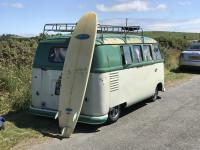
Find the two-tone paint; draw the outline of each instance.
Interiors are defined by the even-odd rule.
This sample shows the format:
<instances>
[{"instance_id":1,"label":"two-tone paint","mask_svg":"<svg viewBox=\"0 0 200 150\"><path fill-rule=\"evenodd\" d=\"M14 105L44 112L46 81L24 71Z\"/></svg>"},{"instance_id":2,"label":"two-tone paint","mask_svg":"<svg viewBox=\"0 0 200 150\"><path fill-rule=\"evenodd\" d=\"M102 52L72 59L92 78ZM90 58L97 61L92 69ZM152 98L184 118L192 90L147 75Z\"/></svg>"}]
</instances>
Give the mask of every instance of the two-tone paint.
<instances>
[{"instance_id":1,"label":"two-tone paint","mask_svg":"<svg viewBox=\"0 0 200 150\"><path fill-rule=\"evenodd\" d=\"M106 122L110 108L120 105L127 107L150 97L154 94L156 88L159 87L160 92L164 90L164 66L162 57L158 59L152 54L153 59L150 62L144 59L140 63L132 59L132 63L127 65L122 63L122 55L121 46L125 45L130 47L131 53L133 55L132 45L140 45L143 51L143 45L149 45L153 54L154 47L158 45L156 40L149 38L143 38L139 36L127 36L125 41L122 36L108 35L102 39L101 35L97 35L96 44L94 53L92 66L86 93L79 121L90 124L100 124ZM63 63L55 63L49 62L48 58L50 50L54 47L67 47L71 36L62 37L52 38L40 42L36 52L33 68L32 77L32 103L30 109L32 114L49 117L54 117L57 111L59 95L55 95L55 88L62 71Z\"/></svg>"}]
</instances>

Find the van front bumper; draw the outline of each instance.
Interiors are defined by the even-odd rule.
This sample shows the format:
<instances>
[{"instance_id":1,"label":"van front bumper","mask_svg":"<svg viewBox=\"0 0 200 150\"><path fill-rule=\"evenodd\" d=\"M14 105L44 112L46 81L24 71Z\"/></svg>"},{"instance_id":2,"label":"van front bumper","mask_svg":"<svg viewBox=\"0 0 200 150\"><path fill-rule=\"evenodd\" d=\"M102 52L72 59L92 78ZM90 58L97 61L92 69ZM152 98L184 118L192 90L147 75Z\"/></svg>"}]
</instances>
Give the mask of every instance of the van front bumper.
<instances>
[{"instance_id":1,"label":"van front bumper","mask_svg":"<svg viewBox=\"0 0 200 150\"><path fill-rule=\"evenodd\" d=\"M108 114L101 116L91 116L80 114L78 121L79 122L89 124L102 124L106 122L108 117ZM57 112L58 111L53 110L43 109L37 108L30 106L30 113L37 116L41 116L45 117L54 118Z\"/></svg>"}]
</instances>

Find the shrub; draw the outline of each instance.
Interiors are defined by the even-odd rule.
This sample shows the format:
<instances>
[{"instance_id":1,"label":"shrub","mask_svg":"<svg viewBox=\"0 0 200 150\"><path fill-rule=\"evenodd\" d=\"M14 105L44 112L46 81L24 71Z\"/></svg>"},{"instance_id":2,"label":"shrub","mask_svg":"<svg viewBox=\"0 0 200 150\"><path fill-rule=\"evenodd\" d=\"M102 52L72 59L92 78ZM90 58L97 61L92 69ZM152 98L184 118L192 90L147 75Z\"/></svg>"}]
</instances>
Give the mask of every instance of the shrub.
<instances>
[{"instance_id":1,"label":"shrub","mask_svg":"<svg viewBox=\"0 0 200 150\"><path fill-rule=\"evenodd\" d=\"M31 84L31 69L34 52L37 45L38 40L36 39L21 39L15 38L8 36L4 36L0 38L0 114L5 113L9 111L15 111L23 109L25 109L29 106L31 94L30 90Z\"/></svg>"}]
</instances>

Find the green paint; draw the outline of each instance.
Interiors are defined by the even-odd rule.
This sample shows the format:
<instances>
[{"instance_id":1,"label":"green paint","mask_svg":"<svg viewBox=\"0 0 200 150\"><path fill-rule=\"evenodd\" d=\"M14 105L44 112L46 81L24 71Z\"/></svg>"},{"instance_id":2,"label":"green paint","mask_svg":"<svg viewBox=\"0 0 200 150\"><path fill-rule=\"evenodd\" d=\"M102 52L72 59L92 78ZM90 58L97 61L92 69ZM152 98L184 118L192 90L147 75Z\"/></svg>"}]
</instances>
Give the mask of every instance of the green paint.
<instances>
[{"instance_id":1,"label":"green paint","mask_svg":"<svg viewBox=\"0 0 200 150\"><path fill-rule=\"evenodd\" d=\"M78 121L79 122L90 124L102 124L106 122L108 117L108 115L98 116L89 116L80 114ZM34 115L39 116L45 117L54 118L57 112L58 111L53 110L55 111L44 109L40 109L32 107L30 107L30 113Z\"/></svg>"},{"instance_id":2,"label":"green paint","mask_svg":"<svg viewBox=\"0 0 200 150\"><path fill-rule=\"evenodd\" d=\"M95 116L97 117L92 116L80 115L78 121L79 122L89 124L102 124L106 122L108 118L108 115L100 116Z\"/></svg>"},{"instance_id":3,"label":"green paint","mask_svg":"<svg viewBox=\"0 0 200 150\"><path fill-rule=\"evenodd\" d=\"M92 73L102 73L130 68L137 67L154 64L154 63L158 63L163 62L163 58L162 60L156 60L150 61L148 62L144 60L144 61L140 63L136 63L134 59L132 64L124 66L122 63L121 51L120 50L120 45L104 45L101 39L101 35L99 33L96 40L96 43L93 60L91 70ZM60 36L58 37L50 38L40 42L38 47L36 51L35 59L33 64L33 68L41 68L45 70L62 70L63 68L63 63L52 63L48 61L49 54L50 50L54 47L67 47L69 43L70 39L70 36ZM104 37L107 38L121 38L119 39L125 38L121 35L119 35L105 34ZM155 40L147 37L144 38L146 43L151 42L156 42ZM132 35L128 35L127 38L130 38L141 39L141 36ZM133 44L136 45L143 45L141 44ZM133 51L131 55L134 55ZM130 45L131 47L131 44L127 44Z\"/></svg>"},{"instance_id":4,"label":"green paint","mask_svg":"<svg viewBox=\"0 0 200 150\"><path fill-rule=\"evenodd\" d=\"M48 61L49 54L50 50L54 47L65 47L67 46L69 42L69 38L64 40L63 39L61 40L57 40L57 41L56 43L54 39L52 42L50 39L48 43L48 40L47 40L40 42L36 51L35 57L33 65L33 68L42 68L46 70L62 70L63 66L63 64L61 63L52 63Z\"/></svg>"}]
</instances>

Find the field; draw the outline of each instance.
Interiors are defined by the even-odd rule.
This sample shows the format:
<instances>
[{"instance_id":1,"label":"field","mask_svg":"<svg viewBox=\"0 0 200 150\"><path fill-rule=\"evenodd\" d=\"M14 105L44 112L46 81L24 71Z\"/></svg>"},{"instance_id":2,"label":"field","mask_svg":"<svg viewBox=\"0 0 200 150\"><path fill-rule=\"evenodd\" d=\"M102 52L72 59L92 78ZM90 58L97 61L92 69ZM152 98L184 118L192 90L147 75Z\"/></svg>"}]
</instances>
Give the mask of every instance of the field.
<instances>
[{"instance_id":1,"label":"field","mask_svg":"<svg viewBox=\"0 0 200 150\"><path fill-rule=\"evenodd\" d=\"M200 34L198 33L192 33L176 32L172 32L156 31L147 31L149 32L144 32L144 35L147 36L154 38L158 38L163 37L170 39L170 38L174 39L173 38L177 39L181 39L194 40L199 40L200 38Z\"/></svg>"},{"instance_id":2,"label":"field","mask_svg":"<svg viewBox=\"0 0 200 150\"><path fill-rule=\"evenodd\" d=\"M2 149L9 149L20 142L25 141L28 139L34 139L43 136L43 131L57 131L57 127L56 123L51 121L47 119L42 119L38 117L34 117L27 113L27 110L29 106L31 97L31 68L34 54L38 43L42 38L41 36L32 38L21 38L14 36L9 35L5 35L0 37L0 115L3 115L7 119L6 128L4 131L0 131L0 144ZM191 76L191 73L184 73L179 71L178 66L178 60L180 53L188 44L192 40L199 40L199 34L192 33L158 32L145 32L144 35L152 37L159 41L161 45L162 54L165 60L165 78L167 83L173 82L176 80L180 80L185 79Z\"/></svg>"}]
</instances>

